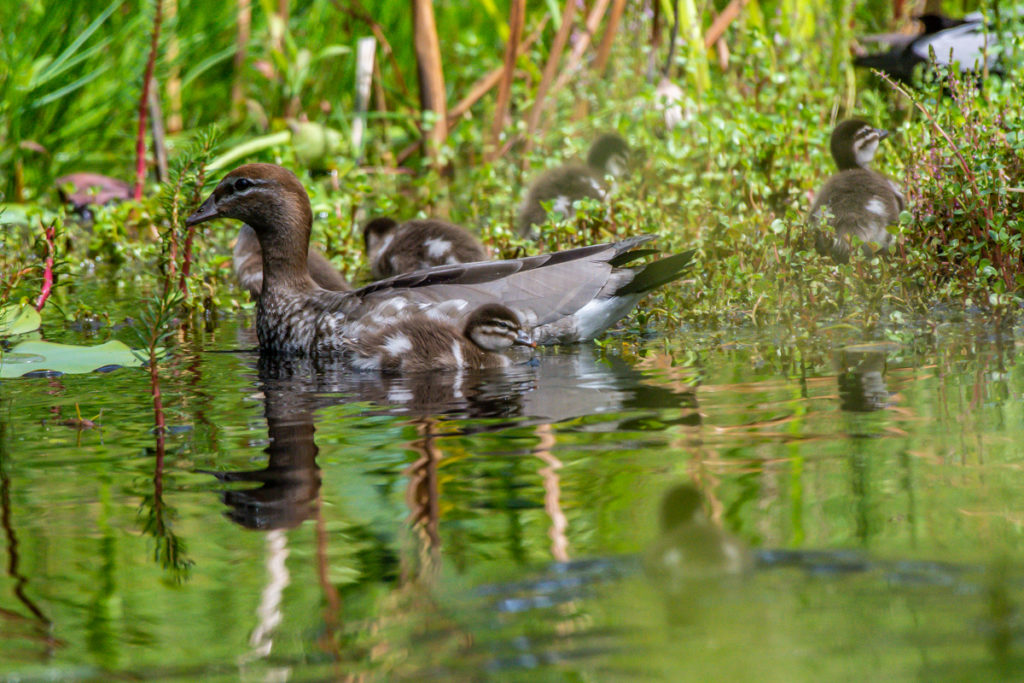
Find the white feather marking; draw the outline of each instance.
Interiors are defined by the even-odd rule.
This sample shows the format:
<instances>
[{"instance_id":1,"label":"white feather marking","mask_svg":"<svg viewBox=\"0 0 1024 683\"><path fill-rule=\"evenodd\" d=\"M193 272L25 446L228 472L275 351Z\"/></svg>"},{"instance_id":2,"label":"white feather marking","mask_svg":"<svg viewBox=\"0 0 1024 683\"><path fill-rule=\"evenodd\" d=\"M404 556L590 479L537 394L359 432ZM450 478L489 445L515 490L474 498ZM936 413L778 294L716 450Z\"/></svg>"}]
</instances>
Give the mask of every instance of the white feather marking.
<instances>
[{"instance_id":1,"label":"white feather marking","mask_svg":"<svg viewBox=\"0 0 1024 683\"><path fill-rule=\"evenodd\" d=\"M390 232L376 245L371 244L371 252L381 253L386 250L393 240L394 236L394 232Z\"/></svg>"},{"instance_id":2,"label":"white feather marking","mask_svg":"<svg viewBox=\"0 0 1024 683\"><path fill-rule=\"evenodd\" d=\"M455 367L462 368L464 364L464 357L462 351L460 342L456 339L452 344L451 350Z\"/></svg>"},{"instance_id":3,"label":"white feather marking","mask_svg":"<svg viewBox=\"0 0 1024 683\"><path fill-rule=\"evenodd\" d=\"M615 177L620 177L626 174L627 166L625 160L619 155L614 155L606 164L606 173Z\"/></svg>"},{"instance_id":4,"label":"white feather marking","mask_svg":"<svg viewBox=\"0 0 1024 683\"><path fill-rule=\"evenodd\" d=\"M386 337L384 349L389 355L398 355L412 351L412 345L409 339L404 334L397 334Z\"/></svg>"},{"instance_id":5,"label":"white feather marking","mask_svg":"<svg viewBox=\"0 0 1024 683\"><path fill-rule=\"evenodd\" d=\"M452 245L449 241L439 238L428 238L424 243L427 249L427 253L429 257L437 259L442 258L450 252Z\"/></svg>"},{"instance_id":6,"label":"white feather marking","mask_svg":"<svg viewBox=\"0 0 1024 683\"><path fill-rule=\"evenodd\" d=\"M442 302L427 309L425 313L430 319L447 322L458 317L468 304L467 300L454 299L448 301Z\"/></svg>"},{"instance_id":7,"label":"white feather marking","mask_svg":"<svg viewBox=\"0 0 1024 683\"><path fill-rule=\"evenodd\" d=\"M563 217L570 218L574 215L572 208L572 200L566 196L557 196L552 204L552 213L561 214Z\"/></svg>"},{"instance_id":8,"label":"white feather marking","mask_svg":"<svg viewBox=\"0 0 1024 683\"><path fill-rule=\"evenodd\" d=\"M864 140L858 139L854 144L854 150L856 163L863 167L867 167L873 159L879 143L878 135L871 131L871 134L867 136Z\"/></svg>"},{"instance_id":9,"label":"white feather marking","mask_svg":"<svg viewBox=\"0 0 1024 683\"><path fill-rule=\"evenodd\" d=\"M865 207L866 211L880 217L885 217L887 214L886 208L883 202L877 197L873 197L866 202Z\"/></svg>"},{"instance_id":10,"label":"white feather marking","mask_svg":"<svg viewBox=\"0 0 1024 683\"><path fill-rule=\"evenodd\" d=\"M453 382L453 393L455 398L462 399L463 395L461 390L461 386L463 379L463 371L464 357L462 351L460 341L453 341L451 350L456 370L455 376Z\"/></svg>"}]
</instances>

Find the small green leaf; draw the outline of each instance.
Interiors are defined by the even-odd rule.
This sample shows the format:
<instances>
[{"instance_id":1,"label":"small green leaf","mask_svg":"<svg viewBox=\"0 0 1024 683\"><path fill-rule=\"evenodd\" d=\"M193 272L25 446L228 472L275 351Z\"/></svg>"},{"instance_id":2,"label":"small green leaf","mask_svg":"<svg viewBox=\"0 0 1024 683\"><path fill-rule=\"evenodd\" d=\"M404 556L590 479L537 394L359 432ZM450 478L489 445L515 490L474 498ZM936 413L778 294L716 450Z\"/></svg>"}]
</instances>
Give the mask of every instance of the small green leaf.
<instances>
[{"instance_id":1,"label":"small green leaf","mask_svg":"<svg viewBox=\"0 0 1024 683\"><path fill-rule=\"evenodd\" d=\"M0 337L24 334L38 329L41 325L41 316L34 308L26 304L20 305L10 304L0 308Z\"/></svg>"},{"instance_id":2,"label":"small green leaf","mask_svg":"<svg viewBox=\"0 0 1024 683\"><path fill-rule=\"evenodd\" d=\"M17 344L8 352L0 354L0 378L5 379L20 377L28 373L51 372L66 374L80 374L110 367L141 367L144 361L125 344L119 341L113 340L100 345L88 347L84 346L60 344L42 341L28 341Z\"/></svg>"}]
</instances>

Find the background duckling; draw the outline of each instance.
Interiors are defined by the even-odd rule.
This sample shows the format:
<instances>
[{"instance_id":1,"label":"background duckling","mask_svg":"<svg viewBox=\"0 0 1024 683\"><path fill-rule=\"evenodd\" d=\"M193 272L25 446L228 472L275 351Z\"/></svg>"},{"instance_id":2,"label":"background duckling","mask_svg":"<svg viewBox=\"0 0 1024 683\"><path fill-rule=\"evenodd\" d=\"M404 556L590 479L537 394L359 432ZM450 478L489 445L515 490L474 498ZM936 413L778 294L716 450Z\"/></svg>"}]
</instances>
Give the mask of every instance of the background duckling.
<instances>
[{"instance_id":1,"label":"background duckling","mask_svg":"<svg viewBox=\"0 0 1024 683\"><path fill-rule=\"evenodd\" d=\"M671 591L679 591L687 580L707 579L745 573L754 567L754 556L745 544L708 519L703 509L704 497L694 485L687 483L673 486L662 498L659 514L660 535L645 555L645 569L650 577L660 582Z\"/></svg>"},{"instance_id":2,"label":"background duckling","mask_svg":"<svg viewBox=\"0 0 1024 683\"><path fill-rule=\"evenodd\" d=\"M235 274L241 286L247 290L254 300L261 294L263 283L263 274L262 251L255 230L244 223L239 232L233 252L233 266ZM316 284L325 289L335 291L351 291L352 287L324 255L311 247L308 250L307 265L310 275Z\"/></svg>"},{"instance_id":3,"label":"background duckling","mask_svg":"<svg viewBox=\"0 0 1024 683\"><path fill-rule=\"evenodd\" d=\"M550 202L552 212L568 218L574 215L573 202L586 198L604 200L608 193L609 188L605 180L605 176L622 177L628 171L631 149L623 138L613 133L605 133L598 137L590 147L586 164L568 163L547 171L533 181L517 215L517 231L521 236L536 235L534 227L548 221L548 215L542 203Z\"/></svg>"},{"instance_id":4,"label":"background duckling","mask_svg":"<svg viewBox=\"0 0 1024 683\"><path fill-rule=\"evenodd\" d=\"M436 266L488 260L487 252L479 240L462 227L439 219L425 219L411 220L401 224L391 218L383 217L369 220L363 228L364 245L373 278L380 279Z\"/></svg>"},{"instance_id":5,"label":"background duckling","mask_svg":"<svg viewBox=\"0 0 1024 683\"><path fill-rule=\"evenodd\" d=\"M830 149L839 171L830 178L815 197L808 218L808 224L814 235L816 251L823 255L829 255L837 262L848 263L851 247L851 239L854 235L863 242L863 251L867 257L887 250L894 238L885 228L896 223L905 203L899 186L892 180L868 167L881 140L888 136L888 131L875 128L861 119L848 119L837 125L831 136Z\"/></svg>"},{"instance_id":6,"label":"background duckling","mask_svg":"<svg viewBox=\"0 0 1024 683\"><path fill-rule=\"evenodd\" d=\"M397 320L371 333L346 341L348 362L359 370L378 370L388 373L410 373L440 370L480 369L507 367L512 361L502 353L515 345L536 346L515 312L500 304L490 303L479 306L470 314L461 330L446 317L421 314Z\"/></svg>"}]
</instances>

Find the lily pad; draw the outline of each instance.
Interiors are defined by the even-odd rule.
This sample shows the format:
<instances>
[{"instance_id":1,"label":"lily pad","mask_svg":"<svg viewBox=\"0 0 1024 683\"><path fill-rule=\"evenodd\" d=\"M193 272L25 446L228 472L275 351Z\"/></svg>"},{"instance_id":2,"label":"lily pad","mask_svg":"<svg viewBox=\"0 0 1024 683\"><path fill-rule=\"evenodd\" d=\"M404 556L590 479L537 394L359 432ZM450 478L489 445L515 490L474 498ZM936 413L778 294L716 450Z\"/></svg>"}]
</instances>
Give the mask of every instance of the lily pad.
<instances>
[{"instance_id":1,"label":"lily pad","mask_svg":"<svg viewBox=\"0 0 1024 683\"><path fill-rule=\"evenodd\" d=\"M84 346L60 344L42 341L27 341L17 344L8 352L0 354L0 378L6 379L20 377L30 374L34 376L52 376L64 374L78 374L96 371L107 371L122 367L140 367L144 364L142 359L126 345L119 341L114 340L95 346Z\"/></svg>"},{"instance_id":2,"label":"lily pad","mask_svg":"<svg viewBox=\"0 0 1024 683\"><path fill-rule=\"evenodd\" d=\"M34 308L26 304L18 305L10 304L0 308L0 337L24 334L39 329L41 322L41 316Z\"/></svg>"}]
</instances>

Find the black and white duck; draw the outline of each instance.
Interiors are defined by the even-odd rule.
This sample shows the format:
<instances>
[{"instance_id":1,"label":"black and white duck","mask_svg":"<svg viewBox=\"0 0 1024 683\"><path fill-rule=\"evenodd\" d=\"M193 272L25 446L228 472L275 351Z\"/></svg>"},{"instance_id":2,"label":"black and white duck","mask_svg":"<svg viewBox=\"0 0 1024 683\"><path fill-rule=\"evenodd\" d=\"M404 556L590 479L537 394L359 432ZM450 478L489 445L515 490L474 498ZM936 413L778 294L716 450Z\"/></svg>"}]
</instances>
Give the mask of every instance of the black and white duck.
<instances>
[{"instance_id":1,"label":"black and white duck","mask_svg":"<svg viewBox=\"0 0 1024 683\"><path fill-rule=\"evenodd\" d=\"M644 234L619 242L518 259L443 266L386 279L351 292L331 292L315 284L308 271L307 258L312 215L308 196L294 173L274 164L247 164L229 172L197 210L186 219L190 226L218 218L240 219L253 228L262 248L263 286L257 305L257 334L262 352L287 355L344 356L352 342L416 314L427 314L458 325L482 304L499 303L511 309L538 344L566 343L592 339L627 314L649 291L680 277L692 261L694 251L676 254L640 267L622 267L652 250L636 248L653 238Z\"/></svg>"},{"instance_id":2,"label":"black and white duck","mask_svg":"<svg viewBox=\"0 0 1024 683\"><path fill-rule=\"evenodd\" d=\"M576 162L564 164L547 171L533 181L519 210L517 218L517 231L521 236L535 235L535 226L545 223L549 216L543 204L549 204L552 214L570 219L575 213L573 203L586 198L605 201L609 190L606 176L616 178L624 176L628 171L631 149L623 138L613 133L606 133L599 136L591 146L585 164Z\"/></svg>"},{"instance_id":3,"label":"black and white duck","mask_svg":"<svg viewBox=\"0 0 1024 683\"><path fill-rule=\"evenodd\" d=\"M905 38L883 36L877 41L889 45L889 49L883 52L858 56L853 59L855 65L867 68L873 68L909 85L913 85L916 70L931 61L933 52L936 65L942 67L956 66L960 72L975 72L984 68L991 72L1000 72L1000 36L989 29L981 13L972 13L960 18L953 18L939 14L929 13L917 17L923 30L919 33ZM1006 12L1006 22L1019 31L1024 14L1024 5Z\"/></svg>"},{"instance_id":4,"label":"black and white duck","mask_svg":"<svg viewBox=\"0 0 1024 683\"><path fill-rule=\"evenodd\" d=\"M894 239L886 228L896 223L905 203L900 187L892 180L868 167L874 156L880 141L888 136L888 131L873 127L861 119L847 119L837 125L831 136L830 149L838 168L816 195L808 216L808 224L814 236L816 250L823 255L829 255L837 262L845 263L849 260L852 238L856 236L862 242L865 255L869 256L887 250Z\"/></svg>"},{"instance_id":5,"label":"black and white duck","mask_svg":"<svg viewBox=\"0 0 1024 683\"><path fill-rule=\"evenodd\" d=\"M363 234L366 255L373 279L380 279L436 266L483 261L487 259L487 252L477 238L460 226L438 219L418 219L399 223L390 217L381 217L370 220L364 225Z\"/></svg>"}]
</instances>

